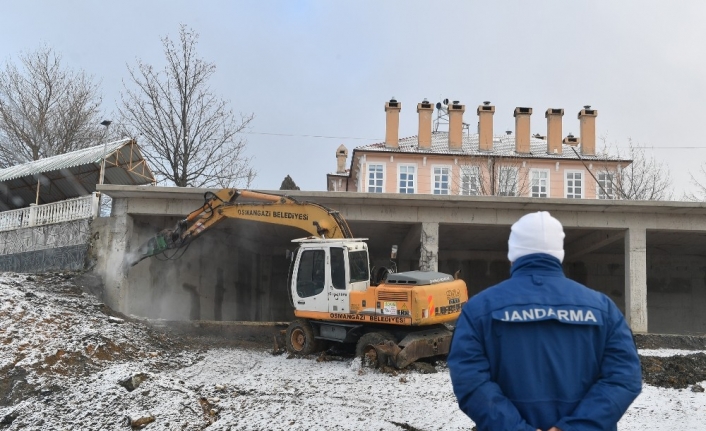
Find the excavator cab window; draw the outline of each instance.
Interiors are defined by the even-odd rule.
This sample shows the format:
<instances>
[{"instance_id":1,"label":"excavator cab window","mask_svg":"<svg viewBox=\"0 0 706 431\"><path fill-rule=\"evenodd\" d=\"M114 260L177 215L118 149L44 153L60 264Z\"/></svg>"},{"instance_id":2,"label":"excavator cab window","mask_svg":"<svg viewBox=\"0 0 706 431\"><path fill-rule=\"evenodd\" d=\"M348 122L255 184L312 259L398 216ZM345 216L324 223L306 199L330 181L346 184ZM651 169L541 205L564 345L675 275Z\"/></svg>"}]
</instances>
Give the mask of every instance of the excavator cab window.
<instances>
[{"instance_id":1,"label":"excavator cab window","mask_svg":"<svg viewBox=\"0 0 706 431\"><path fill-rule=\"evenodd\" d=\"M306 250L302 252L297 273L297 294L302 298L314 296L320 293L324 290L325 280L325 250Z\"/></svg>"},{"instance_id":2,"label":"excavator cab window","mask_svg":"<svg viewBox=\"0 0 706 431\"><path fill-rule=\"evenodd\" d=\"M334 288L339 289L345 290L347 286L346 285L345 262L344 253L344 248L339 248L333 247L330 248L331 260L331 273L332 283Z\"/></svg>"},{"instance_id":3,"label":"excavator cab window","mask_svg":"<svg viewBox=\"0 0 706 431\"><path fill-rule=\"evenodd\" d=\"M352 283L364 281L368 281L370 273L369 272L368 256L367 251L353 251L349 252L350 276L350 282Z\"/></svg>"}]
</instances>

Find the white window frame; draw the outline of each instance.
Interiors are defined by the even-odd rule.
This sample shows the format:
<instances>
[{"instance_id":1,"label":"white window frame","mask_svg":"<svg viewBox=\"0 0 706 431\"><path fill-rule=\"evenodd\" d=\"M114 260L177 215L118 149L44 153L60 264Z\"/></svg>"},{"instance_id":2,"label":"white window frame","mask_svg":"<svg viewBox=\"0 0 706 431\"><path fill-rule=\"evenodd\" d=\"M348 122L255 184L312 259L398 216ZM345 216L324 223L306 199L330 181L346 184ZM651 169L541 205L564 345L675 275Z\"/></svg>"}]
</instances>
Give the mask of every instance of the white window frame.
<instances>
[{"instance_id":1,"label":"white window frame","mask_svg":"<svg viewBox=\"0 0 706 431\"><path fill-rule=\"evenodd\" d=\"M585 187L586 183L585 178L585 172L582 170L564 170L564 197L568 199L584 199L585 195ZM574 197L569 198L569 177L568 179L569 174L581 174L581 179L580 196L578 197L572 196ZM571 195L577 195L574 191ZM572 181L577 180L574 177ZM575 190L575 184L573 187Z\"/></svg>"},{"instance_id":2,"label":"white window frame","mask_svg":"<svg viewBox=\"0 0 706 431\"><path fill-rule=\"evenodd\" d=\"M547 198L551 196L550 191L550 185L551 169L545 169L531 168L530 171L530 186L529 195L530 197ZM534 183L535 179L534 177L535 173L545 173L546 175L545 193L543 193L547 196L539 196L542 194L540 190L536 196L533 189L535 185ZM541 184L538 186L541 188Z\"/></svg>"},{"instance_id":3,"label":"white window frame","mask_svg":"<svg viewBox=\"0 0 706 431\"><path fill-rule=\"evenodd\" d=\"M366 173L365 182L366 192L371 193L385 193L386 165L384 162L366 162ZM375 191L371 191L371 188L378 187L379 186L373 186L371 187L370 182L371 178L370 177L371 172L370 169L371 166L382 166L382 184L380 192Z\"/></svg>"},{"instance_id":4,"label":"white window frame","mask_svg":"<svg viewBox=\"0 0 706 431\"><path fill-rule=\"evenodd\" d=\"M612 200L616 199L616 195L613 182L616 175L616 172L606 171L602 171L597 173L596 192L596 198L604 200ZM603 193L602 185L605 189L611 191L607 195ZM608 174L612 178L606 179L608 180L600 178Z\"/></svg>"},{"instance_id":5,"label":"white window frame","mask_svg":"<svg viewBox=\"0 0 706 431\"><path fill-rule=\"evenodd\" d=\"M480 178L480 166L460 166L459 195L472 196L476 196L481 195ZM468 177L468 187L466 188L464 184L464 179ZM475 180L475 189L472 187L474 182L470 180Z\"/></svg>"},{"instance_id":6,"label":"white window frame","mask_svg":"<svg viewBox=\"0 0 706 431\"><path fill-rule=\"evenodd\" d=\"M399 163L397 166L397 178L396 189L398 194L417 194L418 190L418 169L417 164L411 163ZM402 193L401 188L400 181L401 183L402 169L405 168L410 168L414 168L414 172L412 180L412 193ZM406 174L410 174L407 171ZM404 188L408 188L408 186Z\"/></svg>"},{"instance_id":7,"label":"white window frame","mask_svg":"<svg viewBox=\"0 0 706 431\"><path fill-rule=\"evenodd\" d=\"M498 196L507 196L514 197L518 196L519 169L519 168L511 166L499 166L498 175L497 182L498 180ZM503 191L503 185L506 185L506 183L500 181L504 178L503 173L503 172L514 171L514 184L512 184L512 190L508 191Z\"/></svg>"},{"instance_id":8,"label":"white window frame","mask_svg":"<svg viewBox=\"0 0 706 431\"><path fill-rule=\"evenodd\" d=\"M451 190L453 175L452 165L431 165L431 180L430 182L431 194L438 195L451 195ZM441 193L441 192L445 190L440 188L438 189L435 187L437 182L436 177L436 169L447 169L447 174L446 172L447 177L445 193ZM438 175L444 175L442 172ZM440 180L439 183L443 183ZM439 189L440 193L437 192Z\"/></svg>"}]
</instances>

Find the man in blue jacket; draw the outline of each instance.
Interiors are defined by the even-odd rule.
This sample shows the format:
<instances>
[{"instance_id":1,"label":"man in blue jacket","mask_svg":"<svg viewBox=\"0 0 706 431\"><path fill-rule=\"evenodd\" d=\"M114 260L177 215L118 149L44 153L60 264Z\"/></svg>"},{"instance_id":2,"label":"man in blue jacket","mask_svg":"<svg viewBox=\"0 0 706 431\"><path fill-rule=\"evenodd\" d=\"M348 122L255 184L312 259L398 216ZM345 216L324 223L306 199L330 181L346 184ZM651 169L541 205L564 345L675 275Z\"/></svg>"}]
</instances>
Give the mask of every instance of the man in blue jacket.
<instances>
[{"instance_id":1,"label":"man in blue jacket","mask_svg":"<svg viewBox=\"0 0 706 431\"><path fill-rule=\"evenodd\" d=\"M562 270L564 233L561 223L546 212L535 212L520 218L511 228L508 257L512 264L511 278L474 296L464 307L456 327L448 362L454 391L460 407L476 424L478 430L567 431L616 430L618 421L641 390L641 368L634 340L621 312L607 296L566 278Z\"/></svg>"}]
</instances>

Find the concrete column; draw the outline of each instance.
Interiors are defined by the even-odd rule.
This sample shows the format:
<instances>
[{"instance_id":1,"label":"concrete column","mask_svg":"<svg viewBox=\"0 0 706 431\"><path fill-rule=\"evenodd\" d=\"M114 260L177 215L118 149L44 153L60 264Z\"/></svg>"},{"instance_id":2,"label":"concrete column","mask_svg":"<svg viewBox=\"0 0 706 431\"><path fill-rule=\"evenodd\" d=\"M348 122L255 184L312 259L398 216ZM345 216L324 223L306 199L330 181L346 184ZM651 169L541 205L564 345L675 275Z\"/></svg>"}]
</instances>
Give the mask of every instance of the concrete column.
<instances>
[{"instance_id":1,"label":"concrete column","mask_svg":"<svg viewBox=\"0 0 706 431\"><path fill-rule=\"evenodd\" d=\"M439 224L435 222L423 222L421 232L421 243L419 267L423 271L438 271L439 230Z\"/></svg>"},{"instance_id":2,"label":"concrete column","mask_svg":"<svg viewBox=\"0 0 706 431\"><path fill-rule=\"evenodd\" d=\"M101 300L112 309L125 313L130 313L129 292L130 284L128 278L131 269L135 277L136 273L145 277L136 276L136 280L143 281L142 287L149 289L148 263L143 262L141 266L129 267L125 265L125 254L131 250L131 241L137 240L133 230L134 226L132 217L127 213L128 199L122 198L113 200L112 218L95 220L92 226L96 244L93 245L93 252L96 256L98 262L94 271L102 277L104 286L102 293Z\"/></svg>"},{"instance_id":3,"label":"concrete column","mask_svg":"<svg viewBox=\"0 0 706 431\"><path fill-rule=\"evenodd\" d=\"M625 312L627 321L633 332L644 333L648 332L647 292L646 279L646 228L630 227L627 231L625 237Z\"/></svg>"}]
</instances>

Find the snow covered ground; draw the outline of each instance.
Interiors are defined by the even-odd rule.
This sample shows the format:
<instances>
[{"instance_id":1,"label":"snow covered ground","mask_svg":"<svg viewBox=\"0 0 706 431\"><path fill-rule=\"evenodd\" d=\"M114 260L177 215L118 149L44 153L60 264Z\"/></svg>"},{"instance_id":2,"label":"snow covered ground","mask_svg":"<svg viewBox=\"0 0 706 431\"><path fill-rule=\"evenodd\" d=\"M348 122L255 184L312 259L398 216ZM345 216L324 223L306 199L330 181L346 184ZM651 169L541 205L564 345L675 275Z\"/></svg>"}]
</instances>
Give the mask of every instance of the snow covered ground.
<instances>
[{"instance_id":1,"label":"snow covered ground","mask_svg":"<svg viewBox=\"0 0 706 431\"><path fill-rule=\"evenodd\" d=\"M290 358L271 355L265 348L219 347L211 348L159 333L138 322L122 321L89 295L80 292L61 276L40 277L6 274L0 276L0 393L0 430L130 430L129 419L149 430L469 430L474 424L458 410L452 391L448 371L443 365L437 366L438 373L403 372L393 375L362 368L358 359L344 358L320 362L315 358ZM706 424L706 393L645 385L642 393L619 423L619 430L705 430ZM689 355L695 351L641 350L644 356Z\"/></svg>"}]
</instances>

